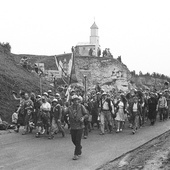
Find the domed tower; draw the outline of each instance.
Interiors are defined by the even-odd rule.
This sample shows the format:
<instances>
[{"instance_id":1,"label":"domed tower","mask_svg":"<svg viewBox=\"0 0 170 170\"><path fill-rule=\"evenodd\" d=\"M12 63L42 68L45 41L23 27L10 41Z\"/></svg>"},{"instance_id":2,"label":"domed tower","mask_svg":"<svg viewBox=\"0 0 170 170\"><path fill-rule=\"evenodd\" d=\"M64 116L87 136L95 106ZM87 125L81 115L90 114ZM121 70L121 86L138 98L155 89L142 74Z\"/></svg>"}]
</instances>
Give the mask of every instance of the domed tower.
<instances>
[{"instance_id":1,"label":"domed tower","mask_svg":"<svg viewBox=\"0 0 170 170\"><path fill-rule=\"evenodd\" d=\"M98 27L95 22L94 22L92 26L90 28L91 30L90 43L91 44L95 45L95 52L97 55L97 50L99 46L99 40L98 31Z\"/></svg>"}]
</instances>

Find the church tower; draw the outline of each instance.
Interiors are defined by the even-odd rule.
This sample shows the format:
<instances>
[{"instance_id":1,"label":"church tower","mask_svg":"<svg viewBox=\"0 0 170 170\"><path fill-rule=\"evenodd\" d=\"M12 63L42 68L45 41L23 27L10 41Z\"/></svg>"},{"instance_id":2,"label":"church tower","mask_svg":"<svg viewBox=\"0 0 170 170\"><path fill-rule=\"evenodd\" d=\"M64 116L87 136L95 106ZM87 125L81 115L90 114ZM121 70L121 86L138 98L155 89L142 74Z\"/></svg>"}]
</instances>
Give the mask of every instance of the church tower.
<instances>
[{"instance_id":1,"label":"church tower","mask_svg":"<svg viewBox=\"0 0 170 170\"><path fill-rule=\"evenodd\" d=\"M98 32L98 28L95 22L94 22L92 26L90 27L91 31L90 42L90 44L94 44L95 46L95 54L97 54L97 52L99 45L99 39Z\"/></svg>"}]
</instances>

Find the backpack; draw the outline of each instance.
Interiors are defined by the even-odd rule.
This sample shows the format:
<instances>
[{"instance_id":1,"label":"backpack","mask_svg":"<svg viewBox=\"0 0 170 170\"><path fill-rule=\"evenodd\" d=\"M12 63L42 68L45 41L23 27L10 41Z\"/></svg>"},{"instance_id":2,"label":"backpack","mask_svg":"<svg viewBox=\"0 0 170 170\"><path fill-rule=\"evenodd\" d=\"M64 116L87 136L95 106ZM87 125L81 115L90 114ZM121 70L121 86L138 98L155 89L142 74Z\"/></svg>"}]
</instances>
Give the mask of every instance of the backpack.
<instances>
[{"instance_id":1,"label":"backpack","mask_svg":"<svg viewBox=\"0 0 170 170\"><path fill-rule=\"evenodd\" d=\"M112 112L111 101L108 97L102 104L102 99L101 102L101 110L103 110L103 104L106 102L108 102L109 111Z\"/></svg>"}]
</instances>

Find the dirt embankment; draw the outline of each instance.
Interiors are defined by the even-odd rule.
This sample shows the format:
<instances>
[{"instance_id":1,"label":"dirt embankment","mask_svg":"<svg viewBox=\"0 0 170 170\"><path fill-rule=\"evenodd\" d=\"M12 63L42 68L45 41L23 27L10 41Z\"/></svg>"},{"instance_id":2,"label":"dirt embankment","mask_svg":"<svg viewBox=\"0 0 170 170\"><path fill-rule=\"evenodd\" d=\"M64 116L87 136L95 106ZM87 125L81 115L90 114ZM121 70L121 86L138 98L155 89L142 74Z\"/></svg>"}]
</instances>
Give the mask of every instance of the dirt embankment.
<instances>
[{"instance_id":1,"label":"dirt embankment","mask_svg":"<svg viewBox=\"0 0 170 170\"><path fill-rule=\"evenodd\" d=\"M1 100L0 109L0 116L1 114L3 120L10 122L12 113L13 113L15 109L18 102L14 101L12 96L12 92L14 89L17 93L18 92L21 90L28 92L30 92L32 91L38 94L40 90L39 89L39 79L38 75L34 74L29 72L20 65L19 64L19 63L15 61L14 56L13 54L4 52L2 49L3 48L0 44L0 102ZM43 82L43 86L45 90L46 89L50 86L47 83Z\"/></svg>"},{"instance_id":2,"label":"dirt embankment","mask_svg":"<svg viewBox=\"0 0 170 170\"><path fill-rule=\"evenodd\" d=\"M170 170L170 131L167 132L138 148L112 161L97 170Z\"/></svg>"}]
</instances>

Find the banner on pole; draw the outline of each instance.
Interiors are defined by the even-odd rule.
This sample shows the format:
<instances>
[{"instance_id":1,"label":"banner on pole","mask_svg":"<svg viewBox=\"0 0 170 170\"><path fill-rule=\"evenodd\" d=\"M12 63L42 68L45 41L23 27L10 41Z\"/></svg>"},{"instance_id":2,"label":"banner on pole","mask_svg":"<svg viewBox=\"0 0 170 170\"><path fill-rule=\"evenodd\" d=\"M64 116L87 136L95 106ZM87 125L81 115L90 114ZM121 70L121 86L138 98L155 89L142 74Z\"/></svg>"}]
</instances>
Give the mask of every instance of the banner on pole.
<instances>
[{"instance_id":1,"label":"banner on pole","mask_svg":"<svg viewBox=\"0 0 170 170\"><path fill-rule=\"evenodd\" d=\"M56 63L57 69L60 73L62 79L63 79L69 84L70 79L71 79L71 83L73 83L77 82L77 80L75 72L74 61L74 57L73 53L68 53L70 54L66 54L55 56L53 57L55 57L55 61Z\"/></svg>"}]
</instances>

